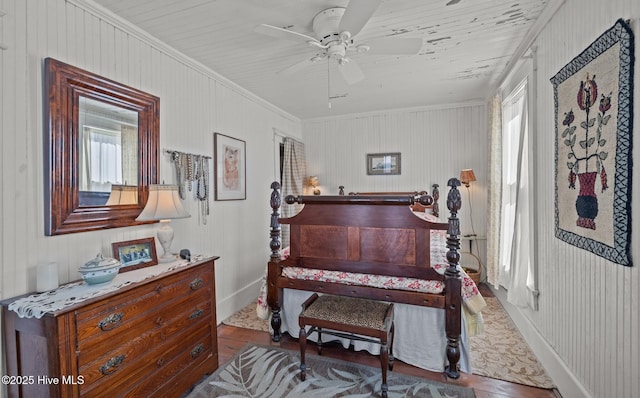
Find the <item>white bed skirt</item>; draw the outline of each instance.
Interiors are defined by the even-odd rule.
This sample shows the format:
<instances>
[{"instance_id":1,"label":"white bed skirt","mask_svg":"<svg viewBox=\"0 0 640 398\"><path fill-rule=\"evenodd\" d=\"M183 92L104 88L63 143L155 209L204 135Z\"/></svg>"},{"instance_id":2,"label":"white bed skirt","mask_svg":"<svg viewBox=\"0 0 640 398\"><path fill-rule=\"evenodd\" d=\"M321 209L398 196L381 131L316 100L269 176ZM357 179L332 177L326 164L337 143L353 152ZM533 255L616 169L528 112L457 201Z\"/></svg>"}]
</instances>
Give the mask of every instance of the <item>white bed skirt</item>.
<instances>
[{"instance_id":1,"label":"white bed skirt","mask_svg":"<svg viewBox=\"0 0 640 398\"><path fill-rule=\"evenodd\" d=\"M445 367L448 363L446 356L447 341L445 333L445 315L443 310L432 308L398 303L394 303L394 318L395 328L393 348L393 356L405 363L424 369L437 372L443 372ZM290 289L283 289L283 307L281 311L281 317L282 321L281 332L287 332L293 337L297 338L300 330L298 319L302 304L313 292ZM323 335L323 342L339 340L345 349L352 345L356 351L365 350L375 355L380 355L380 345L356 340L350 340L328 335ZM462 372L471 373L470 357L464 315L462 314L461 336L459 348L461 353L459 365ZM317 341L317 332L307 338L313 341Z\"/></svg>"}]
</instances>

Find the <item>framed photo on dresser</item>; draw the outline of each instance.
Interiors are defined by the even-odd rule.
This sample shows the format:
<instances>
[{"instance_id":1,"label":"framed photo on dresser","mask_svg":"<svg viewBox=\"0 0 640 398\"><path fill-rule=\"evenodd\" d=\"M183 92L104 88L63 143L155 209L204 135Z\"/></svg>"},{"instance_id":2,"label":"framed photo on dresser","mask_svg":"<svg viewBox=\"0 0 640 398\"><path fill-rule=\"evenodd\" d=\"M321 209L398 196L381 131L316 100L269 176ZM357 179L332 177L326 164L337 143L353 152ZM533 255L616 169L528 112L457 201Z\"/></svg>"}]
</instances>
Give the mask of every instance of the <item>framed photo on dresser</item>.
<instances>
[{"instance_id":1,"label":"framed photo on dresser","mask_svg":"<svg viewBox=\"0 0 640 398\"><path fill-rule=\"evenodd\" d=\"M119 272L125 272L158 264L158 259L155 244L155 239L152 237L133 240L112 243L113 257L121 262L122 266Z\"/></svg>"}]
</instances>

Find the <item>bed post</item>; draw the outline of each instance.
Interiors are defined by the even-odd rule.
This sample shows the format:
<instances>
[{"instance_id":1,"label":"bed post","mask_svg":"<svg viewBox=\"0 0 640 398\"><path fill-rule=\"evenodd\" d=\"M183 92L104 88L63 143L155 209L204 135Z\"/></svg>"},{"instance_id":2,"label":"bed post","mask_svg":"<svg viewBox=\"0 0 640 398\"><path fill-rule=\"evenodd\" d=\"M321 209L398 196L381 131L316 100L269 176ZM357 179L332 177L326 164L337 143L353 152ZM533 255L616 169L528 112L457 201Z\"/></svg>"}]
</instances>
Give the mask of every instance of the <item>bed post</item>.
<instances>
[{"instance_id":1,"label":"bed post","mask_svg":"<svg viewBox=\"0 0 640 398\"><path fill-rule=\"evenodd\" d=\"M461 277L458 268L460 257L458 250L460 249L460 241L459 236L460 232L459 221L457 214L461 207L461 196L458 188L461 184L457 178L452 178L447 182L450 188L447 199L447 206L450 212L447 241L448 251L446 257L449 265L445 272L445 303L446 333L448 342L446 352L449 364L445 371L446 375L451 378L455 379L459 378L458 364L460 359L461 309L462 302L461 293Z\"/></svg>"},{"instance_id":2,"label":"bed post","mask_svg":"<svg viewBox=\"0 0 640 398\"><path fill-rule=\"evenodd\" d=\"M270 247L271 251L270 260L268 264L267 287L267 301L272 311L271 324L273 330L272 341L279 342L281 338L281 331L280 333L281 321L280 313L281 305L281 291L276 285L276 281L279 274L279 268L281 240L280 239L281 227L279 221L279 214L278 210L281 206L280 183L275 180L270 186L272 190L270 204L272 211L270 223Z\"/></svg>"},{"instance_id":3,"label":"bed post","mask_svg":"<svg viewBox=\"0 0 640 398\"><path fill-rule=\"evenodd\" d=\"M435 217L439 217L439 205L438 201L440 196L439 191L439 184L433 184L432 186L433 190L432 191L433 203L432 208L432 212Z\"/></svg>"}]
</instances>

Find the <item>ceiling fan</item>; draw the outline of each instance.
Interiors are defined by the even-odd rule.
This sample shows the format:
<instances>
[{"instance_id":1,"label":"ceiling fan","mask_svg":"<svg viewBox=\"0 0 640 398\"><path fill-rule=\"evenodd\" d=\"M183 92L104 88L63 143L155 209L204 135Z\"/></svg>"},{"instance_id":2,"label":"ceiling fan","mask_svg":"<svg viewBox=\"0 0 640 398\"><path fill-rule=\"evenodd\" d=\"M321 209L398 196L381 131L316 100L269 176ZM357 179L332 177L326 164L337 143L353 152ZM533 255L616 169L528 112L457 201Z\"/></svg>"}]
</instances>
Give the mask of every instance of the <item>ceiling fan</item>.
<instances>
[{"instance_id":1,"label":"ceiling fan","mask_svg":"<svg viewBox=\"0 0 640 398\"><path fill-rule=\"evenodd\" d=\"M349 84L354 84L364 79L364 75L360 67L349 55L353 53L363 53L397 55L410 55L417 54L422 46L422 38L395 38L389 37L374 39L364 44L358 44L354 39L373 15L382 0L350 0L346 8L340 7L333 7L324 10L315 15L312 25L315 37L271 25L263 24L256 26L255 32L280 39L292 40L306 44L317 49L317 53L311 57L294 64L277 73L287 75L292 74L314 63L324 59L335 60L344 79Z\"/></svg>"}]
</instances>

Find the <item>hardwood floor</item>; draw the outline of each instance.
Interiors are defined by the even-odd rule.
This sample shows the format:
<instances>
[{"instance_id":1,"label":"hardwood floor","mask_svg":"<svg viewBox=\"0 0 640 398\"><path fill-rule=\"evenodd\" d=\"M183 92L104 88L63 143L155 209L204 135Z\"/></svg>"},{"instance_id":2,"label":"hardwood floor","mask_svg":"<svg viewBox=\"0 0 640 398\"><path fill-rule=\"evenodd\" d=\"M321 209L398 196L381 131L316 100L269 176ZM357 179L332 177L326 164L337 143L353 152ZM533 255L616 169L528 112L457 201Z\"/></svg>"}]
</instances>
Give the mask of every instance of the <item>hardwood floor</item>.
<instances>
[{"instance_id":1,"label":"hardwood floor","mask_svg":"<svg viewBox=\"0 0 640 398\"><path fill-rule=\"evenodd\" d=\"M406 364L396 359L394 363L393 372L401 373L473 388L477 398L557 398L562 397L557 391L537 388L471 374L462 373L458 380L447 379L443 373L438 373L425 370ZM221 324L218 329L219 360L221 364L227 361L241 348L248 343L253 343L265 345L278 345L284 348L297 351L299 348L298 341L285 333L280 343L273 343L268 333ZM352 350L345 350L340 346L327 344L323 350L323 355L328 357L351 361L371 366L378 367L380 363L378 357L371 355L366 352L356 352ZM481 293L486 297L493 295L489 288L480 284Z\"/></svg>"},{"instance_id":2,"label":"hardwood floor","mask_svg":"<svg viewBox=\"0 0 640 398\"><path fill-rule=\"evenodd\" d=\"M404 363L396 359L394 363L393 372L401 373L473 388L477 398L542 398L546 397L555 398L561 397L558 393L551 390L541 389L470 374L462 373L458 380L447 379L444 374L424 370ZM269 333L221 324L218 329L219 360L221 364L225 363L241 348L248 343L253 343L265 345L278 345L284 348L297 351L299 348L298 341L285 333L280 343L272 343ZM351 361L379 368L380 363L378 357L361 351L344 350L341 346L326 344L323 350L323 356Z\"/></svg>"}]
</instances>

